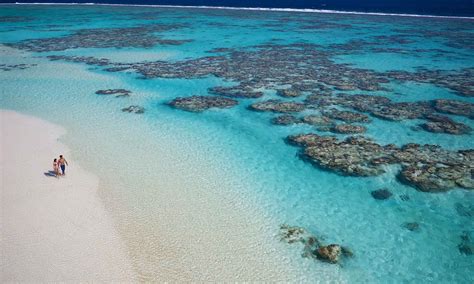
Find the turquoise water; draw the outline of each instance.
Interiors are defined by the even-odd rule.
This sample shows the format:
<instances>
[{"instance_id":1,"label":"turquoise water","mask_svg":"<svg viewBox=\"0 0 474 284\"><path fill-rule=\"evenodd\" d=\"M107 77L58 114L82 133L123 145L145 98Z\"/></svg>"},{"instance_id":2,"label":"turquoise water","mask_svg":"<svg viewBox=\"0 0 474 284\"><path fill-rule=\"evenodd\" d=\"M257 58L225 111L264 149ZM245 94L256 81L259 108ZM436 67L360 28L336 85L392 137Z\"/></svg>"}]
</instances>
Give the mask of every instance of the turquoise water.
<instances>
[{"instance_id":1,"label":"turquoise water","mask_svg":"<svg viewBox=\"0 0 474 284\"><path fill-rule=\"evenodd\" d=\"M299 149L283 142L288 135L316 131L308 125L277 126L271 124L272 113L254 112L247 109L248 104L276 97L273 89L263 87L264 97L256 99L239 99L239 105L230 109L213 109L200 113L191 113L169 107L166 103L178 96L208 95L208 87L236 85L242 77L226 73L227 77L215 72L192 78L143 78L131 69L124 72L107 72L103 67L71 62L47 60L47 55L88 56L108 59L115 63L129 63L160 60L172 63L216 55L208 52L215 48L233 48L242 52L252 52L260 44L286 45L294 43L312 43L327 54L329 72L336 72L336 64L349 64L350 68L362 68L378 72L393 70L416 71L418 66L433 70L457 70L474 67L472 52L474 37L474 21L465 20L319 14L127 7L47 6L0 6L1 42L10 46L1 46L1 64L35 64L26 69L0 71L2 84L1 107L36 115L64 126L68 131L65 140L78 155L80 161L99 175L102 183L117 186L120 190L101 194L124 202L134 211L146 211L145 216L156 210L153 196L154 164L159 163L163 152L168 152L182 159L189 155L204 165L212 165L227 176L236 196L255 201L268 219L268 239L273 239L281 222L304 227L329 243L339 243L351 248L356 257L344 260L340 266L300 257L300 249L288 245L288 257L306 269L308 282L332 278L314 274L323 266L328 273L341 274L334 281L381 283L419 282L454 283L472 283L473 258L457 249L466 230L473 240L474 224L472 220L474 202L472 191L458 188L439 194L421 192L396 180L398 166L388 166L385 174L374 177L348 177L315 167L297 157ZM156 44L150 47L135 46L137 39L127 43L110 40L112 46L90 45L84 40L64 50L32 51L15 43L30 39L60 38L81 29L144 27L153 24L165 25L173 29L144 33L138 40L155 35L165 40L193 40L176 45ZM406 120L394 122L372 117L365 136L373 138L377 143L403 145L408 143L435 144L450 150L473 149L473 134L460 135L438 134L411 129L424 120ZM385 96L396 102L410 102L445 98L474 104L473 96L462 96L449 87L426 83L392 81L381 84L389 90L352 92ZM129 99L94 95L95 90L124 88L133 92ZM383 187L388 188L395 196L385 201L374 200L369 192ZM141 115L122 113L120 109L130 105L142 105L146 112ZM465 116L449 115L452 119L474 128L473 120ZM419 230L411 232L401 225L406 222L419 222ZM364 40L362 45L341 46L352 40ZM374 48L399 48L404 52L378 51ZM375 36L398 36L397 40L379 39ZM165 142L173 149L156 149ZM472 77L463 83L473 88ZM286 59L284 53L272 60ZM459 206L468 210L460 215ZM403 200L400 195L408 195L410 200ZM196 64L198 70L208 66ZM56 42L53 47L61 46L62 42ZM194 74L185 68L183 73ZM106 170L100 165L111 165Z\"/></svg>"}]
</instances>

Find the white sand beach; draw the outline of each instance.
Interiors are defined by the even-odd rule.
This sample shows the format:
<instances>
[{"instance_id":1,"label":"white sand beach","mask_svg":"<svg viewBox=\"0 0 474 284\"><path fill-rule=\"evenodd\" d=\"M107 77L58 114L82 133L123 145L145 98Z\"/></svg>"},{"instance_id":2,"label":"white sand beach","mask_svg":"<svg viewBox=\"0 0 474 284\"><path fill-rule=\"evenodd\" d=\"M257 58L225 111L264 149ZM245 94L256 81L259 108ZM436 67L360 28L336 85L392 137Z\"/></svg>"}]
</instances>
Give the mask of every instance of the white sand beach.
<instances>
[{"instance_id":1,"label":"white sand beach","mask_svg":"<svg viewBox=\"0 0 474 284\"><path fill-rule=\"evenodd\" d=\"M62 128L36 118L11 111L2 111L0 112L1 126L1 221L1 265L0 282L113 281L133 281L135 277L125 249L100 201L97 196L98 180L94 175L83 170L73 160L69 160L69 166L66 171L67 176L58 179L44 174L52 169L52 160L60 154L68 158L70 153L67 147L57 140L65 132Z\"/></svg>"}]
</instances>

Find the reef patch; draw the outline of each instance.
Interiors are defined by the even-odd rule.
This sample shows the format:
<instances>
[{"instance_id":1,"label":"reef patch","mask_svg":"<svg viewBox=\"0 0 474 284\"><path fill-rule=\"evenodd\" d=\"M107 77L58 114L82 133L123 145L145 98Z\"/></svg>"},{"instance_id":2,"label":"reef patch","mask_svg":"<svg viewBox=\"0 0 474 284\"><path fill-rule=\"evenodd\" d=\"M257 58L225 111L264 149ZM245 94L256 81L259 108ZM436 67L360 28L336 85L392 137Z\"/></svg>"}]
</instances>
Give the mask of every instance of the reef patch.
<instances>
[{"instance_id":1,"label":"reef patch","mask_svg":"<svg viewBox=\"0 0 474 284\"><path fill-rule=\"evenodd\" d=\"M345 258L354 257L353 252L349 248L336 244L324 245L320 239L314 235L310 234L307 230L301 227L295 227L284 224L280 226L280 240L290 244L300 243L304 245L302 256L305 257L315 259L333 264L341 263L341 259Z\"/></svg>"},{"instance_id":2,"label":"reef patch","mask_svg":"<svg viewBox=\"0 0 474 284\"><path fill-rule=\"evenodd\" d=\"M192 96L188 97L179 97L174 99L170 102L168 104L173 107L179 109L192 112L201 112L208 109L213 108L230 108L238 104L236 100L228 98L213 96Z\"/></svg>"},{"instance_id":3,"label":"reef patch","mask_svg":"<svg viewBox=\"0 0 474 284\"><path fill-rule=\"evenodd\" d=\"M350 137L340 141L335 136L320 136L316 134L301 134L287 137L288 142L303 148L303 157L319 167L345 175L358 176L375 176L385 173L385 166L391 164L401 164L401 170L398 176L399 180L426 192L439 192L461 187L467 189L474 189L474 150L447 151L436 145L407 144L400 148L392 144L383 146L376 143L372 140L362 136Z\"/></svg>"}]
</instances>

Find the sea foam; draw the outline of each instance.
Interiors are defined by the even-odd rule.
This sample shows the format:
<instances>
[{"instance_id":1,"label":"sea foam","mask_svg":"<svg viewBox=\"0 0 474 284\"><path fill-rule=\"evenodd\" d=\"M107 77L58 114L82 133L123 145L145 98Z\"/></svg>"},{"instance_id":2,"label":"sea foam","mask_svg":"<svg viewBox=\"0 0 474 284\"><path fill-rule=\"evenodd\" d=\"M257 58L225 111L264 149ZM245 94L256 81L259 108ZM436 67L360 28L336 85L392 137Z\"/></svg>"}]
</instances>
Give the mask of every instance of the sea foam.
<instances>
[{"instance_id":1,"label":"sea foam","mask_svg":"<svg viewBox=\"0 0 474 284\"><path fill-rule=\"evenodd\" d=\"M287 12L310 13L339 14L365 15L376 16L385 16L408 17L433 18L450 19L457 19L474 20L474 17L454 16L429 15L417 14L391 13L368 12L348 11L324 9L307 9L285 8L272 8L250 7L238 7L216 6L207 6L203 5L199 6L170 5L127 4L115 4L93 3L94 2L86 3L30 3L16 2L13 4L22 5L89 5L112 6L122 6L145 7L172 8L181 8L204 9L214 9L237 10L260 11Z\"/></svg>"}]
</instances>

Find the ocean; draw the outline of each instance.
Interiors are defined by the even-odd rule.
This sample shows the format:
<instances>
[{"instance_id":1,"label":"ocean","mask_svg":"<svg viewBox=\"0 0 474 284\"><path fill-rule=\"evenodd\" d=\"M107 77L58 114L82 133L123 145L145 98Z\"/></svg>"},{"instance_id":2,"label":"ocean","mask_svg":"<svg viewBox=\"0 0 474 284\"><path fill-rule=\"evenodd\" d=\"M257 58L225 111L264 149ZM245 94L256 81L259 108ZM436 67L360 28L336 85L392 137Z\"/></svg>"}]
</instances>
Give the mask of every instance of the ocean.
<instances>
[{"instance_id":1,"label":"ocean","mask_svg":"<svg viewBox=\"0 0 474 284\"><path fill-rule=\"evenodd\" d=\"M149 1L129 0L115 0L111 1L107 0L90 1L86 0L72 1L39 1L31 0L19 1L1 0L0 3L13 3L17 2L24 3L95 3L118 4L149 5L172 5L195 6L245 7L274 8L313 9L323 9L341 11L373 12L378 13L388 13L407 14L430 15L459 16L470 17L474 17L474 3L470 0L456 0L452 1L442 0L424 0L412 1L408 0L396 1L386 1L368 0L358 1L336 0L314 0L276 1L262 0L258 1L240 0L213 1L211 0L156 0Z\"/></svg>"},{"instance_id":2,"label":"ocean","mask_svg":"<svg viewBox=\"0 0 474 284\"><path fill-rule=\"evenodd\" d=\"M142 280L160 280L161 271L184 273L202 261L185 256L165 258L162 247L178 251L186 243L195 248L213 232L230 228L209 228L205 220L187 207L186 196L195 194L193 206L205 206L199 196L213 196L215 202L230 200L260 220L258 233L283 257L269 259L262 270L275 262L289 266L288 278L300 282L399 283L472 283L474 236L473 162L474 94L474 23L473 19L280 11L78 5L0 5L1 108L34 115L63 126L68 132L61 140L72 149L76 161L100 177L100 196L125 241L135 267ZM306 238L291 244L280 240L281 224L299 227L319 240L320 246L339 243L353 253L341 254L338 264L322 261L322 257ZM472 16L472 10L451 12L414 8L371 11ZM160 236L182 241L159 244ZM352 10L351 6L328 6L324 9ZM199 227L200 236L181 233ZM255 254L266 255L261 246L254 245ZM229 262L228 271L239 271L234 262ZM204 275L200 280L227 280ZM214 261L217 267L227 259L220 257ZM199 256L197 249L188 252L188 256ZM173 203L173 195L180 196L182 202ZM226 247L225 239L215 247ZM254 279L260 280L257 265ZM172 192L176 183L181 192Z\"/></svg>"}]
</instances>

